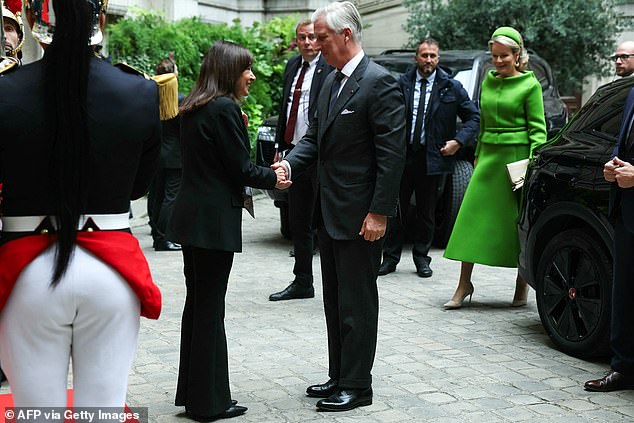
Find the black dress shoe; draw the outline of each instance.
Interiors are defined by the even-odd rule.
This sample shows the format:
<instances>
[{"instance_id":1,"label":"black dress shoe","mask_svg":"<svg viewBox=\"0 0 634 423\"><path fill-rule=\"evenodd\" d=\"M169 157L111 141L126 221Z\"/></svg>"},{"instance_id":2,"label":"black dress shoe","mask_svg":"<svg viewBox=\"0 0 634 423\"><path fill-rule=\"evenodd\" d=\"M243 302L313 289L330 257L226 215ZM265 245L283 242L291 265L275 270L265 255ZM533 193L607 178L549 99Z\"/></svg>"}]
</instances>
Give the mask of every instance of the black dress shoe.
<instances>
[{"instance_id":1,"label":"black dress shoe","mask_svg":"<svg viewBox=\"0 0 634 423\"><path fill-rule=\"evenodd\" d=\"M432 276L433 272L428 263L424 262L423 262L417 270L418 277L427 278Z\"/></svg>"},{"instance_id":2,"label":"black dress shoe","mask_svg":"<svg viewBox=\"0 0 634 423\"><path fill-rule=\"evenodd\" d=\"M584 385L584 388L589 391L604 392L608 392L622 390L634 389L634 378L626 376L614 370L610 370L605 376L599 379L587 381Z\"/></svg>"},{"instance_id":3,"label":"black dress shoe","mask_svg":"<svg viewBox=\"0 0 634 423\"><path fill-rule=\"evenodd\" d=\"M371 405L373 395L371 387L363 389L348 389L344 388L327 398L317 402L317 408L321 411L347 411L362 406Z\"/></svg>"},{"instance_id":4,"label":"black dress shoe","mask_svg":"<svg viewBox=\"0 0 634 423\"><path fill-rule=\"evenodd\" d=\"M164 240L162 241L155 241L153 245L155 251L179 251L182 249L180 245L172 242L170 241Z\"/></svg>"},{"instance_id":5,"label":"black dress shoe","mask_svg":"<svg viewBox=\"0 0 634 423\"><path fill-rule=\"evenodd\" d=\"M232 401L232 405L223 412L217 415L208 417L198 415L186 412L186 416L191 419L196 421L203 422L210 422L215 421L221 419L226 419L236 417L241 415L245 413L248 409L247 407L237 405L237 400L235 404L233 399Z\"/></svg>"},{"instance_id":6,"label":"black dress shoe","mask_svg":"<svg viewBox=\"0 0 634 423\"><path fill-rule=\"evenodd\" d=\"M338 380L329 379L326 383L322 384L314 385L309 386L306 391L307 396L312 397L323 398L327 398L337 392L338 388Z\"/></svg>"},{"instance_id":7,"label":"black dress shoe","mask_svg":"<svg viewBox=\"0 0 634 423\"><path fill-rule=\"evenodd\" d=\"M294 281L288 286L288 287L281 291L270 295L269 298L270 301L277 301L284 300L297 299L314 298L314 288L312 284L309 286L303 286Z\"/></svg>"},{"instance_id":8,"label":"black dress shoe","mask_svg":"<svg viewBox=\"0 0 634 423\"><path fill-rule=\"evenodd\" d=\"M378 276L383 276L393 272L396 270L396 264L392 262L388 261L384 261L381 265L379 269Z\"/></svg>"}]
</instances>

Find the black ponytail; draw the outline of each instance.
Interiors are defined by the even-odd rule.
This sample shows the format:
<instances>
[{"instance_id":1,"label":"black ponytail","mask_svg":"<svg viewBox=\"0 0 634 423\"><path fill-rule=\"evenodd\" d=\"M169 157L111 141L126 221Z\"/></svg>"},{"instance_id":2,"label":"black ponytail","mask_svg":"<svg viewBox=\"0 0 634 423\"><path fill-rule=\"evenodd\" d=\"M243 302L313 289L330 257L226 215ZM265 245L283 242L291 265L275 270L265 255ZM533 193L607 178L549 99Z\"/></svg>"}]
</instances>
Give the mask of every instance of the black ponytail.
<instances>
[{"instance_id":1,"label":"black ponytail","mask_svg":"<svg viewBox=\"0 0 634 423\"><path fill-rule=\"evenodd\" d=\"M58 232L56 259L52 281L52 285L56 285L67 270L74 251L78 223L85 204L85 187L82 180L88 154L88 131L87 126L86 97L90 60L93 55L93 50L89 42L92 30L91 20L92 8L87 0L54 0L53 4L56 20L56 25L53 39L44 56L44 76L48 103L50 135L53 146L53 161L54 211L57 222Z\"/></svg>"}]
</instances>

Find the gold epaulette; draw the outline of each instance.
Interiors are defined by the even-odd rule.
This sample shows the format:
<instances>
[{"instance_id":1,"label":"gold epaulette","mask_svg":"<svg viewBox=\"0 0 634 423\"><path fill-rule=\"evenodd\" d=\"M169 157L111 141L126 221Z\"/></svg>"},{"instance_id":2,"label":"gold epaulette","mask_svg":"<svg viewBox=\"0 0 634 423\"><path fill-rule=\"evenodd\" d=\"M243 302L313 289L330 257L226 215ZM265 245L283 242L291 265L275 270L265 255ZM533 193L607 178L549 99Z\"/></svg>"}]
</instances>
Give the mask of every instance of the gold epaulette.
<instances>
[{"instance_id":1,"label":"gold epaulette","mask_svg":"<svg viewBox=\"0 0 634 423\"><path fill-rule=\"evenodd\" d=\"M11 57L1 56L0 57L0 75L3 74L10 72L10 71L18 68L19 66L19 62L15 59Z\"/></svg>"},{"instance_id":2,"label":"gold epaulette","mask_svg":"<svg viewBox=\"0 0 634 423\"><path fill-rule=\"evenodd\" d=\"M174 118L178 115L178 81L176 75L173 73L154 75L151 79L157 83L159 92L160 119L165 121Z\"/></svg>"},{"instance_id":3,"label":"gold epaulette","mask_svg":"<svg viewBox=\"0 0 634 423\"><path fill-rule=\"evenodd\" d=\"M150 78L148 75L143 72L124 62L117 62L119 63L115 63L112 65L123 71L130 74L143 76L144 78L149 80Z\"/></svg>"}]
</instances>

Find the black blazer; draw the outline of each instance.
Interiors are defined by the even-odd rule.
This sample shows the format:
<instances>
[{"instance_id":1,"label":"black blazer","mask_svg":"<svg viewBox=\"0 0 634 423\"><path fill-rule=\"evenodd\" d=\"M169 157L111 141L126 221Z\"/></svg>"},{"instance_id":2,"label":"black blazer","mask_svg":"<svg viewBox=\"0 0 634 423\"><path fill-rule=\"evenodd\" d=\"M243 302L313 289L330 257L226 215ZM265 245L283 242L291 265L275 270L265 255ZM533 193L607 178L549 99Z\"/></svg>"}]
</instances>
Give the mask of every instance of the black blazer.
<instances>
[{"instance_id":1,"label":"black blazer","mask_svg":"<svg viewBox=\"0 0 634 423\"><path fill-rule=\"evenodd\" d=\"M613 182L610 199L610 210L613 215L617 212L621 213L624 224L629 231L634 233L634 188L629 188L625 189L619 188L617 184ZM617 145L614 152L614 155L627 162L634 164L634 144L627 147L627 140L629 133L630 125L634 119L634 87L628 95L625 103L622 122Z\"/></svg>"},{"instance_id":2,"label":"black blazer","mask_svg":"<svg viewBox=\"0 0 634 423\"><path fill-rule=\"evenodd\" d=\"M405 141L405 109L403 96L396 81L387 70L373 62L365 56L343 87L330 115L328 113L330 91L333 84L335 73L331 73L325 81L322 93L318 100L316 114L306 134L287 157L293 173L299 171L314 162L318 162L318 199L325 227L330 237L339 240L351 240L357 237L368 212L392 217L395 213L406 150Z\"/></svg>"},{"instance_id":3,"label":"black blazer","mask_svg":"<svg viewBox=\"0 0 634 423\"><path fill-rule=\"evenodd\" d=\"M285 147L284 137L287 121L288 101L294 78L302 63L302 56L298 55L291 58L287 63L284 73L284 80L283 93L278 118L275 142L281 147ZM334 68L328 65L322 55L320 55L316 67L311 83L311 87L309 95L309 108L308 113L309 121L314 118L316 107L316 102L322 87L324 81L326 77Z\"/></svg>"},{"instance_id":4,"label":"black blazer","mask_svg":"<svg viewBox=\"0 0 634 423\"><path fill-rule=\"evenodd\" d=\"M84 213L103 214L128 212L130 200L143 196L158 166L161 133L157 84L138 75L131 75L95 57L91 61L89 71L87 101L89 139L88 144L89 154L82 180L85 182L87 199ZM54 190L50 179L52 150L48 120L51 111L45 109L42 78L43 60L23 66L14 72L0 77L0 169L0 181L4 182L2 210L8 216L52 214L52 197Z\"/></svg>"},{"instance_id":5,"label":"black blazer","mask_svg":"<svg viewBox=\"0 0 634 423\"><path fill-rule=\"evenodd\" d=\"M269 189L273 189L276 183L276 175L272 169L254 165L250 159L250 142L240 108L236 102L227 97L219 97L196 110L181 116L181 136L183 144L183 172L180 190L176 198L167 234L168 239L183 245L217 250L237 252L242 250L241 229L243 199L242 194L244 186Z\"/></svg>"},{"instance_id":6,"label":"black blazer","mask_svg":"<svg viewBox=\"0 0 634 423\"><path fill-rule=\"evenodd\" d=\"M168 169L182 169L182 159L181 152L182 148L180 140L180 116L176 116L175 118L162 122L161 158L161 167ZM180 92L178 95L178 103L180 104L185 97Z\"/></svg>"}]
</instances>

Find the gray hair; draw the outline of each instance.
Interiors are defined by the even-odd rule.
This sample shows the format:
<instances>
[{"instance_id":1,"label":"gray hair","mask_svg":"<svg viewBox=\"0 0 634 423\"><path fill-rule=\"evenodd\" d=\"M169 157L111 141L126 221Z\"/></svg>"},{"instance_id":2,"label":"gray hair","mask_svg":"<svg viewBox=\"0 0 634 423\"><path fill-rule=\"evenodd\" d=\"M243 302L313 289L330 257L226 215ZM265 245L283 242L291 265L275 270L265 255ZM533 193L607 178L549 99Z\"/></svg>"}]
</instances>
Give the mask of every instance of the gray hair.
<instances>
[{"instance_id":1,"label":"gray hair","mask_svg":"<svg viewBox=\"0 0 634 423\"><path fill-rule=\"evenodd\" d=\"M361 18L358 11L352 2L348 1L334 2L317 9L313 14L311 18L312 22L314 22L321 17L324 17L329 28L337 33L341 33L344 29L349 28L351 31L351 37L357 44L361 45L362 41L362 25Z\"/></svg>"},{"instance_id":2,"label":"gray hair","mask_svg":"<svg viewBox=\"0 0 634 423\"><path fill-rule=\"evenodd\" d=\"M513 54L519 54L519 58L515 65L516 69L520 71L527 69L529 58L527 50L522 46L521 46L515 41L509 37L500 35L501 36L496 36L489 40L488 45L490 52L492 44L496 42L511 48Z\"/></svg>"}]
</instances>

